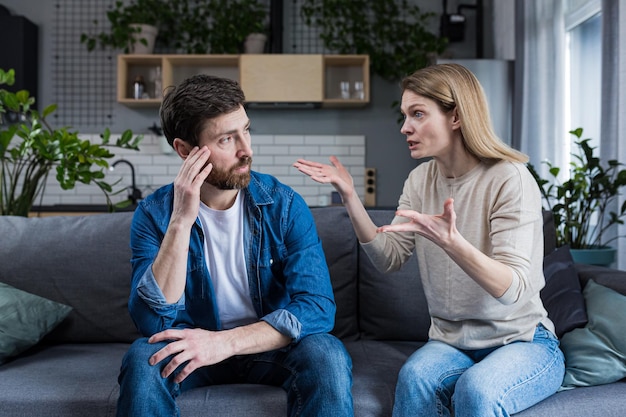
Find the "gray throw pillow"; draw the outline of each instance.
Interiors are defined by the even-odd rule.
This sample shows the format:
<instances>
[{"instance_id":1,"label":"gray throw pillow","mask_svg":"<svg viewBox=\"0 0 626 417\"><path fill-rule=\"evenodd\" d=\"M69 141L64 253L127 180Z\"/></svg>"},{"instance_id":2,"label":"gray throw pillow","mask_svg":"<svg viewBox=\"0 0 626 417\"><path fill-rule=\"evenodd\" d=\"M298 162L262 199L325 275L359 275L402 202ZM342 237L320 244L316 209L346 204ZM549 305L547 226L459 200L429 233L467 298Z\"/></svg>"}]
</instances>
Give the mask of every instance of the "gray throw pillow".
<instances>
[{"instance_id":1,"label":"gray throw pillow","mask_svg":"<svg viewBox=\"0 0 626 417\"><path fill-rule=\"evenodd\" d=\"M72 308L68 306L20 290L0 282L0 364L6 362L9 358L18 354L37 344L44 336L54 328L68 315Z\"/></svg>"}]
</instances>

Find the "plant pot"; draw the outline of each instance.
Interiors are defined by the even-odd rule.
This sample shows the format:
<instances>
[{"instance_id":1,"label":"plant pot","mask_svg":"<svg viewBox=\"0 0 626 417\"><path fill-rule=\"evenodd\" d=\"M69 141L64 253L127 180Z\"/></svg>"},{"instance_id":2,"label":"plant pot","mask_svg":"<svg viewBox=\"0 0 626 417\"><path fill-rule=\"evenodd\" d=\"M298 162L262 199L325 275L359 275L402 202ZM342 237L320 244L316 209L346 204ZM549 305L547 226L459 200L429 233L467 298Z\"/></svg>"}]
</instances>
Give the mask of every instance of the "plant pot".
<instances>
[{"instance_id":1,"label":"plant pot","mask_svg":"<svg viewBox=\"0 0 626 417\"><path fill-rule=\"evenodd\" d=\"M608 267L615 261L616 249L609 247L603 247L605 248L582 249L569 249L574 262L592 265L604 266Z\"/></svg>"},{"instance_id":2,"label":"plant pot","mask_svg":"<svg viewBox=\"0 0 626 417\"><path fill-rule=\"evenodd\" d=\"M140 27L140 32L132 34L135 41L132 45L129 46L129 52L132 54L150 54L153 52L156 38L159 29L154 26L149 25L145 24L131 24L130 27ZM140 40L145 39L148 45L144 45Z\"/></svg>"},{"instance_id":3,"label":"plant pot","mask_svg":"<svg viewBox=\"0 0 626 417\"><path fill-rule=\"evenodd\" d=\"M260 54L264 52L266 40L267 40L267 35L260 33L250 33L246 38L244 45L244 53L253 54Z\"/></svg>"}]
</instances>

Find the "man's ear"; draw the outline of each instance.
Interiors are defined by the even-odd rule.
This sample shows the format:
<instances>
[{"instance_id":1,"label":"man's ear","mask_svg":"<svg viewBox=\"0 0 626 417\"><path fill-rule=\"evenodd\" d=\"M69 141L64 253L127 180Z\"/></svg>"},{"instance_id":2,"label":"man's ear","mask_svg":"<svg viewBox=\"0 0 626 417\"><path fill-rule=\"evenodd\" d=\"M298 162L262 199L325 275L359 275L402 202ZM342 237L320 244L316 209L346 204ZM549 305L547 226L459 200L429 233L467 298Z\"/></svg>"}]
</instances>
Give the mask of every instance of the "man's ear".
<instances>
[{"instance_id":1,"label":"man's ear","mask_svg":"<svg viewBox=\"0 0 626 417\"><path fill-rule=\"evenodd\" d=\"M176 152L182 159L186 159L190 152L192 148L191 145L187 142L179 138L175 138L173 142L173 147Z\"/></svg>"}]
</instances>

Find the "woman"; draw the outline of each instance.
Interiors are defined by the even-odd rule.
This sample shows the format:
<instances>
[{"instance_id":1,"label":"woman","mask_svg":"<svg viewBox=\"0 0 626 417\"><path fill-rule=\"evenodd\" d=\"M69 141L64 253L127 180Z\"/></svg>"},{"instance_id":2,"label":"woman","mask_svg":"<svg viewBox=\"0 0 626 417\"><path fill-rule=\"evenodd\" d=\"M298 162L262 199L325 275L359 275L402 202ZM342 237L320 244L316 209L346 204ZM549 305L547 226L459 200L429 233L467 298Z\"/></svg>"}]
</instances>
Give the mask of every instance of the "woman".
<instances>
[{"instance_id":1,"label":"woman","mask_svg":"<svg viewBox=\"0 0 626 417\"><path fill-rule=\"evenodd\" d=\"M431 317L429 341L408 358L398 375L393 416L449 416L453 412L455 417L506 416L522 411L554 393L560 387L564 373L564 361L554 329L538 294L543 286L543 237L540 194L535 181L525 166L526 156L506 145L494 134L483 90L475 76L464 67L456 64L441 64L419 70L403 80L401 110L405 119L401 129L413 159L432 158L414 169L406 180L396 216L390 225L378 227L371 221L356 192L351 176L335 156L330 158L332 166L299 159L294 166L317 182L333 184L341 196L362 247L380 270L389 271L399 269L415 248Z\"/></svg>"}]
</instances>

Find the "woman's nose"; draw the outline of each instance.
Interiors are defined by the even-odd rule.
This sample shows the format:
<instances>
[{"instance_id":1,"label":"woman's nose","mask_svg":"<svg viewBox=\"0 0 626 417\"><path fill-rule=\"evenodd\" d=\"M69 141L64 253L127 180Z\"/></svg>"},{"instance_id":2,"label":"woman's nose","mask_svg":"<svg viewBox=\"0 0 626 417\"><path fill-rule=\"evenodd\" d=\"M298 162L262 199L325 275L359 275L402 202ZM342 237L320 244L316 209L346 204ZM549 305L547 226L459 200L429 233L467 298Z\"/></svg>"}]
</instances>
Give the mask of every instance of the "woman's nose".
<instances>
[{"instance_id":1,"label":"woman's nose","mask_svg":"<svg viewBox=\"0 0 626 417\"><path fill-rule=\"evenodd\" d=\"M410 132L410 127L409 127L407 119L405 118L402 123L400 131L401 133L406 135L407 134Z\"/></svg>"}]
</instances>

